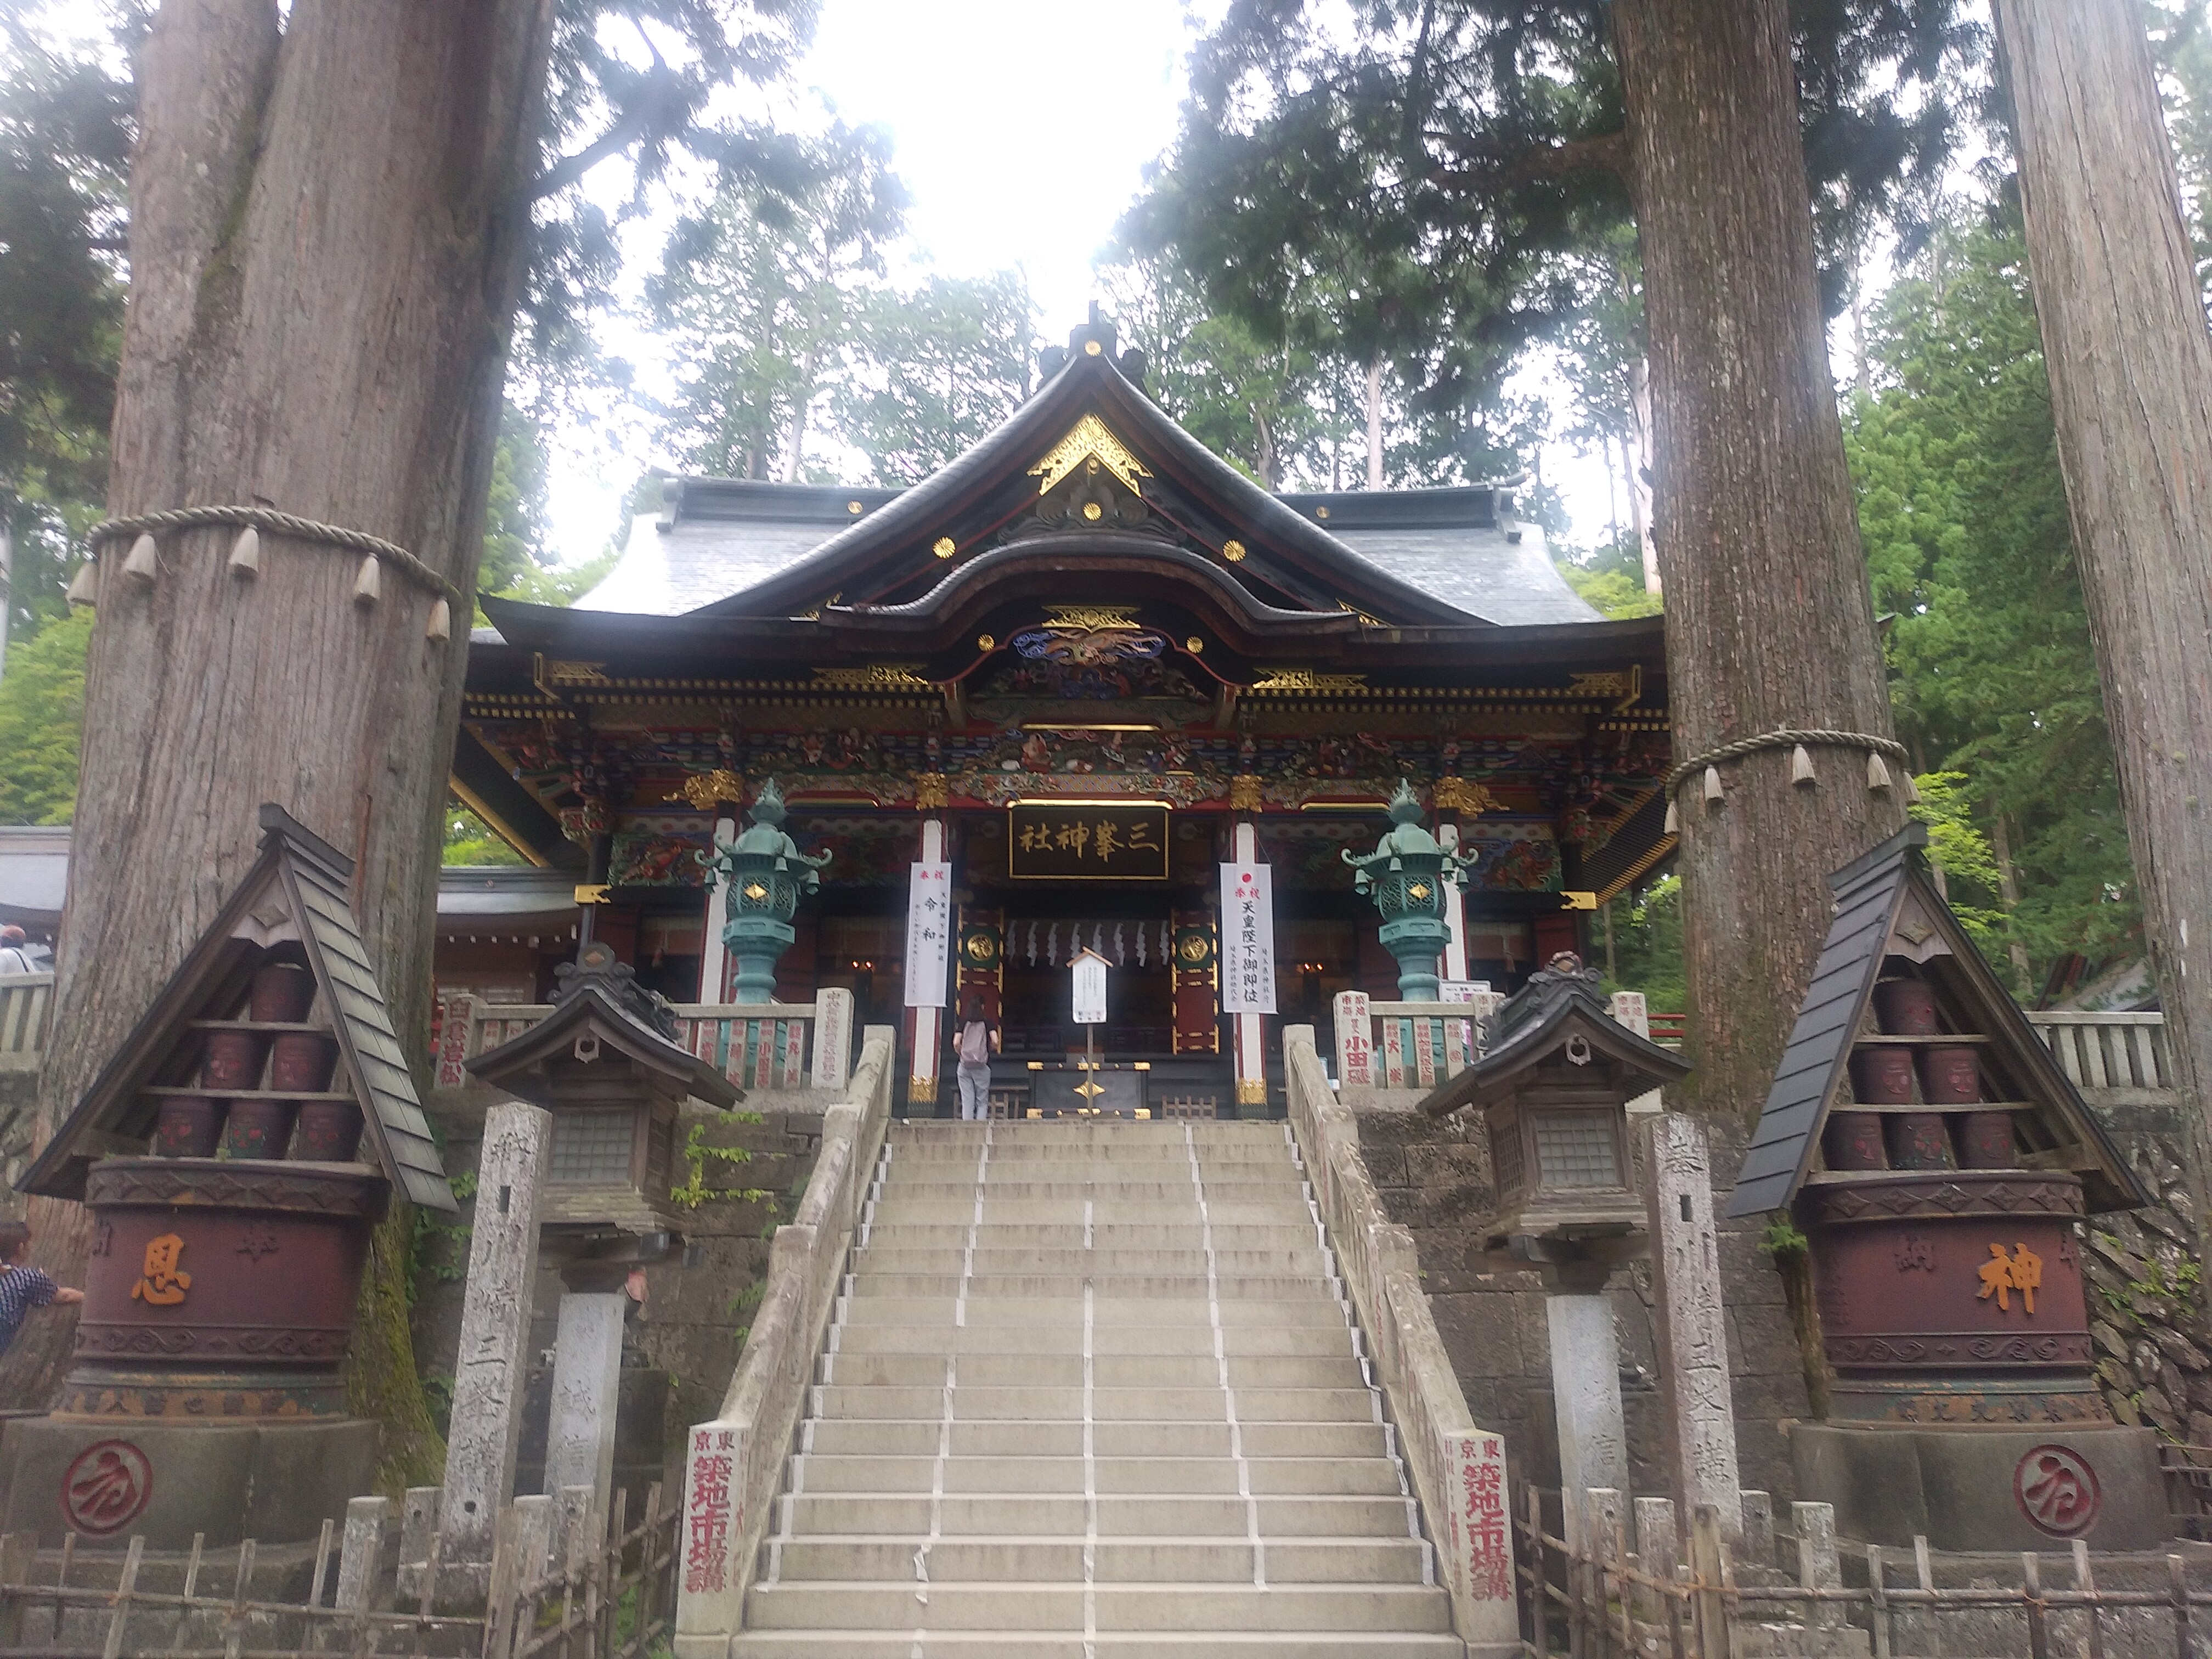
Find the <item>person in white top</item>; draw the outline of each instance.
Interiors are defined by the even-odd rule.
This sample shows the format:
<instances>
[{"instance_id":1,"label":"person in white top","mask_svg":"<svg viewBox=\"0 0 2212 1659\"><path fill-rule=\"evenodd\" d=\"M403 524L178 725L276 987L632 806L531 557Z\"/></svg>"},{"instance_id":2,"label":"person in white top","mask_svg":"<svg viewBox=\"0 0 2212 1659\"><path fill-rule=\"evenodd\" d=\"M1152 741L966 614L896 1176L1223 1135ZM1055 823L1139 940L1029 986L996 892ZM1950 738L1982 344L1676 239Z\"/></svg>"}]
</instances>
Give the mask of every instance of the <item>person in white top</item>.
<instances>
[{"instance_id":1,"label":"person in white top","mask_svg":"<svg viewBox=\"0 0 2212 1659\"><path fill-rule=\"evenodd\" d=\"M957 1044L957 1072L962 1121L985 1121L989 1115L990 1054L1000 1047L1000 1035L985 1016L981 998L971 994L963 1008L963 1021Z\"/></svg>"},{"instance_id":2,"label":"person in white top","mask_svg":"<svg viewBox=\"0 0 2212 1659\"><path fill-rule=\"evenodd\" d=\"M22 927L9 925L0 928L0 975L27 975L40 970L27 944L27 936Z\"/></svg>"}]
</instances>

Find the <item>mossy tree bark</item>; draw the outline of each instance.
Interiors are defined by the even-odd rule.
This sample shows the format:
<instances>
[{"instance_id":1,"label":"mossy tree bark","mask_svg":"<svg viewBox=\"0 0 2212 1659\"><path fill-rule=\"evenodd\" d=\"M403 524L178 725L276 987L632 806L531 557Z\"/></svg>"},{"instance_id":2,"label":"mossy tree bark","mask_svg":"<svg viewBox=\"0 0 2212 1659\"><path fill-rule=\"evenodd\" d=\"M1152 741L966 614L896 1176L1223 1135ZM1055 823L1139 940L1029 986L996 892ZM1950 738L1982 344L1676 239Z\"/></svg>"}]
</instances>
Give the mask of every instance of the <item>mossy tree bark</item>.
<instances>
[{"instance_id":1,"label":"mossy tree bark","mask_svg":"<svg viewBox=\"0 0 2212 1659\"><path fill-rule=\"evenodd\" d=\"M201 503L259 503L398 542L467 592L472 585L499 416L507 331L520 290L552 18L551 0L297 0L281 19L275 0L167 0L138 64L140 132L131 176L131 291L114 422L109 507L117 517ZM465 657L465 600L445 643L424 634L434 597L386 568L379 604L353 603L359 556L264 533L258 580L226 574L228 530L166 536L150 588L124 576L122 543L103 557L53 1041L40 1087L44 1131L75 1100L229 893L254 854L257 805L273 800L358 861L352 898L404 1038L423 1053L441 808ZM401 1309L404 1216L380 1235L356 1359L406 1455L428 1429ZM47 1399L65 1364L70 1328L56 1320L27 1331L0 1369L0 1398ZM39 1257L73 1280L81 1273L86 1228L74 1206L39 1206Z\"/></svg>"},{"instance_id":2,"label":"mossy tree bark","mask_svg":"<svg viewBox=\"0 0 2212 1659\"><path fill-rule=\"evenodd\" d=\"M1669 692L1675 755L1685 760L1730 741L1785 726L1842 729L1888 738L1893 728L1817 294L1809 194L1799 132L1787 0L1619 0L1613 10L1627 120L1629 177L1643 257L1653 430L1654 532L1666 600ZM1903 781L1881 795L1868 791L1863 753L1821 750L1814 787L1792 787L1788 750L1765 751L1723 767L1725 802L1708 807L1693 785L1680 797L1692 1075L1679 1096L1705 1112L1755 1114L1763 1102L1830 918L1826 875L1904 824Z\"/></svg>"},{"instance_id":3,"label":"mossy tree bark","mask_svg":"<svg viewBox=\"0 0 2212 1659\"><path fill-rule=\"evenodd\" d=\"M1995 9L2002 74L2011 100L2032 281L2050 378L2057 445L2150 953L2180 1084L2206 1109L2212 1081L2212 347L2142 14L2132 0L2075 0L2060 6L1999 0Z\"/></svg>"}]
</instances>

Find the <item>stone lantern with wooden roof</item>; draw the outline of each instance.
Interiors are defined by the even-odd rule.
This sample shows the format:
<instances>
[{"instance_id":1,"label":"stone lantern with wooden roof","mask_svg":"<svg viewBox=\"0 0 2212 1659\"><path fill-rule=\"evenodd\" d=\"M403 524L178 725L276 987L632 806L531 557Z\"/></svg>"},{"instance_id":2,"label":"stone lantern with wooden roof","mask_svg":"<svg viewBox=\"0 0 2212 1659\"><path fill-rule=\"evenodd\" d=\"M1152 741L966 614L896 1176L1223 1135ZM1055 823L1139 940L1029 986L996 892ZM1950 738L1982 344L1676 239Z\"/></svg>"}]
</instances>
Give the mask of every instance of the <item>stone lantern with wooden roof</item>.
<instances>
[{"instance_id":1,"label":"stone lantern with wooden roof","mask_svg":"<svg viewBox=\"0 0 2212 1659\"><path fill-rule=\"evenodd\" d=\"M1641 1249L1644 1206L1632 1175L1626 1109L1628 1101L1682 1077L1688 1063L1615 1019L1599 994L1598 975L1565 952L1500 1007L1488 1025L1485 1054L1424 1100L1423 1110L1437 1118L1472 1105L1484 1116L1498 1191L1498 1212L1484 1229L1484 1246L1557 1268L1585 1263L1601 1284L1607 1268Z\"/></svg>"},{"instance_id":2,"label":"stone lantern with wooden roof","mask_svg":"<svg viewBox=\"0 0 2212 1659\"><path fill-rule=\"evenodd\" d=\"M410 1202L449 1213L456 1207L348 895L353 863L275 805L262 806L260 854L238 888L19 1183L25 1192L84 1202L93 1217L85 1303L58 1411L9 1423L0 1438L1 1529L29 1531L58 1544L63 1533L143 1534L154 1547L311 1537L373 1480L378 1425L347 1416L343 1372L370 1233L395 1189Z\"/></svg>"},{"instance_id":3,"label":"stone lantern with wooden roof","mask_svg":"<svg viewBox=\"0 0 2212 1659\"><path fill-rule=\"evenodd\" d=\"M2140 1182L1948 906L1926 860L1926 830L1913 824L1830 877L1834 916L1727 1210L1732 1218L1783 1212L1804 1235L1829 1389L1828 1423L1799 1426L1791 1436L1801 1496L1834 1498L1839 1527L1854 1536L1901 1545L1920 1532L1942 1547L2023 1548L2081 1536L2109 1547L2132 1547L2165 1537L2165 1505L2149 1431L2115 1425L2098 1389L2080 1257L2084 1216L2146 1203Z\"/></svg>"},{"instance_id":4,"label":"stone lantern with wooden roof","mask_svg":"<svg viewBox=\"0 0 2212 1659\"><path fill-rule=\"evenodd\" d=\"M517 1037L466 1062L476 1079L552 1114L552 1136L540 1204L541 1230L550 1246L568 1257L627 1263L658 1257L681 1227L672 1204L680 1108L687 1098L728 1109L744 1093L715 1066L679 1046L674 1008L635 980L635 970L603 942L586 945L576 963L562 965L551 1013Z\"/></svg>"}]
</instances>

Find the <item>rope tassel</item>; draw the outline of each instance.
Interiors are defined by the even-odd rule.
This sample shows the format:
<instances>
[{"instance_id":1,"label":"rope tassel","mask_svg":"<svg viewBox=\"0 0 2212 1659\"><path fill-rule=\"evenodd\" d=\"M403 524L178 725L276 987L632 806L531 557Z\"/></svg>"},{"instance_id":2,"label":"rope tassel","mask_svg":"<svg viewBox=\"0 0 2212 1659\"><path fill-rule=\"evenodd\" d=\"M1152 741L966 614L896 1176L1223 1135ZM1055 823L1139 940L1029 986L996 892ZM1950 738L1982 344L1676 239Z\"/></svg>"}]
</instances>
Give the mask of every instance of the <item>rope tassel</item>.
<instances>
[{"instance_id":1,"label":"rope tassel","mask_svg":"<svg viewBox=\"0 0 2212 1659\"><path fill-rule=\"evenodd\" d=\"M430 612L425 629L426 638L434 642L443 642L450 639L450 607L447 601L441 598L435 602Z\"/></svg>"},{"instance_id":2,"label":"rope tassel","mask_svg":"<svg viewBox=\"0 0 2212 1659\"><path fill-rule=\"evenodd\" d=\"M249 580L258 577L260 570L259 538L258 530L250 526L242 529L234 539L226 568L234 578Z\"/></svg>"},{"instance_id":3,"label":"rope tassel","mask_svg":"<svg viewBox=\"0 0 2212 1659\"><path fill-rule=\"evenodd\" d=\"M89 608L96 605L98 595L98 574L96 560L88 560L78 567L69 585L66 594L67 603L73 608Z\"/></svg>"},{"instance_id":4,"label":"rope tassel","mask_svg":"<svg viewBox=\"0 0 2212 1659\"><path fill-rule=\"evenodd\" d=\"M155 580L158 573L158 550L154 537L149 533L142 533L137 537L123 566L125 575L149 586Z\"/></svg>"},{"instance_id":5,"label":"rope tassel","mask_svg":"<svg viewBox=\"0 0 2212 1659\"><path fill-rule=\"evenodd\" d=\"M1814 765L1808 749L1801 744L1793 750L1790 781L1794 786L1804 787L1815 784L1817 781Z\"/></svg>"},{"instance_id":6,"label":"rope tassel","mask_svg":"<svg viewBox=\"0 0 2212 1659\"><path fill-rule=\"evenodd\" d=\"M376 556L372 554L364 557L353 589L353 599L356 605L368 606L375 605L380 599L380 565Z\"/></svg>"},{"instance_id":7,"label":"rope tassel","mask_svg":"<svg viewBox=\"0 0 2212 1659\"><path fill-rule=\"evenodd\" d=\"M1867 770L1867 787L1870 793L1887 792L1893 786L1893 781L1881 754L1869 752Z\"/></svg>"},{"instance_id":8,"label":"rope tassel","mask_svg":"<svg viewBox=\"0 0 2212 1659\"><path fill-rule=\"evenodd\" d=\"M1724 798L1723 784L1717 767L1710 765L1705 769L1703 784L1703 799L1709 806L1721 803Z\"/></svg>"},{"instance_id":9,"label":"rope tassel","mask_svg":"<svg viewBox=\"0 0 2212 1659\"><path fill-rule=\"evenodd\" d=\"M1676 802L1670 798L1668 805L1665 818L1663 834L1676 835L1680 833L1680 817Z\"/></svg>"}]
</instances>

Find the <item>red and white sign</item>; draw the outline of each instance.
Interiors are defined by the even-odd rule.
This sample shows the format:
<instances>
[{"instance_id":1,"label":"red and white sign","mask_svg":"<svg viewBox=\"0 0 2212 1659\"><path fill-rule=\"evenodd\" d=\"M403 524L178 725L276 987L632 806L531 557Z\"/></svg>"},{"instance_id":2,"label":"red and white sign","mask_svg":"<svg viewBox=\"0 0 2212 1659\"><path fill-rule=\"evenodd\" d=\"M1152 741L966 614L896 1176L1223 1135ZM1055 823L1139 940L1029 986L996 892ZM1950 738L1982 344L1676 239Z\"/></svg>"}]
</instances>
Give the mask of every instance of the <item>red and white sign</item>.
<instances>
[{"instance_id":1,"label":"red and white sign","mask_svg":"<svg viewBox=\"0 0 2212 1659\"><path fill-rule=\"evenodd\" d=\"M1375 1079L1375 1058L1372 1041L1370 998L1364 993L1342 992L1333 1000L1339 1088L1373 1087Z\"/></svg>"},{"instance_id":2,"label":"red and white sign","mask_svg":"<svg viewBox=\"0 0 2212 1659\"><path fill-rule=\"evenodd\" d=\"M1262 862L1221 864L1221 999L1224 1012L1240 1014L1273 1014L1277 1012L1277 999L1271 867Z\"/></svg>"},{"instance_id":3,"label":"red and white sign","mask_svg":"<svg viewBox=\"0 0 2212 1659\"><path fill-rule=\"evenodd\" d=\"M943 1008L946 1000L952 908L949 861L914 862L911 872L905 970L904 1006L912 1008Z\"/></svg>"},{"instance_id":4,"label":"red and white sign","mask_svg":"<svg viewBox=\"0 0 2212 1659\"><path fill-rule=\"evenodd\" d=\"M694 1427L687 1455L684 1587L686 1595L721 1594L731 1588L732 1552L742 1537L743 1515L737 1489L741 1438L737 1428L709 1423Z\"/></svg>"},{"instance_id":5,"label":"red and white sign","mask_svg":"<svg viewBox=\"0 0 2212 1659\"><path fill-rule=\"evenodd\" d=\"M1510 1525L1506 1499L1506 1466L1502 1438L1493 1433L1446 1437L1445 1448L1452 1488L1449 1500L1452 1571L1462 1578L1468 1597L1474 1601L1501 1602L1510 1610L1515 1592Z\"/></svg>"}]
</instances>

